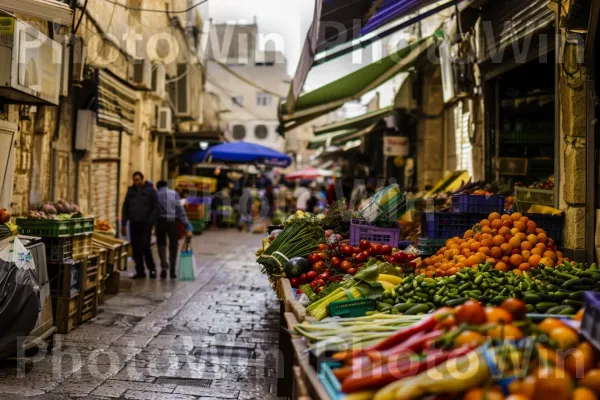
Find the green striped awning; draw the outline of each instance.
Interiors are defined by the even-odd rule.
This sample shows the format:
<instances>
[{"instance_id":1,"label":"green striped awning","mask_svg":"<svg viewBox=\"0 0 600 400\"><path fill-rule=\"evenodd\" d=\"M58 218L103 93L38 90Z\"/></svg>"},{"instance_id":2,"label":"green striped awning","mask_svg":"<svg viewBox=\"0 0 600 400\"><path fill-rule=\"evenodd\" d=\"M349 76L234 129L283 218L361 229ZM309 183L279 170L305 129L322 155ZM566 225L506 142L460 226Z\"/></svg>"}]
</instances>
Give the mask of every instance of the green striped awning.
<instances>
[{"instance_id":1,"label":"green striped awning","mask_svg":"<svg viewBox=\"0 0 600 400\"><path fill-rule=\"evenodd\" d=\"M108 72L100 69L97 72L97 80L98 84L97 89L97 125L111 129L123 131L129 134L133 134L137 97L136 91L122 83Z\"/></svg>"},{"instance_id":2,"label":"green striped awning","mask_svg":"<svg viewBox=\"0 0 600 400\"><path fill-rule=\"evenodd\" d=\"M337 147L345 144L350 141L358 139L368 134L376 127L377 123L371 125L364 128L356 128L346 129L324 134L315 137L310 140L307 145L307 149L317 149L321 147L328 148L332 146Z\"/></svg>"}]
</instances>

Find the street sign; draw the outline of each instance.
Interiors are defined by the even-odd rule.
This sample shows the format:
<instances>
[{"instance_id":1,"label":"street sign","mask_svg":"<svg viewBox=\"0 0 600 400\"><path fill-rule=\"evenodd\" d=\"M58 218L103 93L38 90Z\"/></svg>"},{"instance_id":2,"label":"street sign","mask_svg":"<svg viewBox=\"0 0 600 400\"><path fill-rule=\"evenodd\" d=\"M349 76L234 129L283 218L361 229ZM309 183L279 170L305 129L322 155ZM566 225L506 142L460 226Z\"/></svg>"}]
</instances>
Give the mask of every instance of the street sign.
<instances>
[{"instance_id":1,"label":"street sign","mask_svg":"<svg viewBox=\"0 0 600 400\"><path fill-rule=\"evenodd\" d=\"M383 152L385 156L409 156L409 141L408 137L398 136L385 136L383 143Z\"/></svg>"}]
</instances>

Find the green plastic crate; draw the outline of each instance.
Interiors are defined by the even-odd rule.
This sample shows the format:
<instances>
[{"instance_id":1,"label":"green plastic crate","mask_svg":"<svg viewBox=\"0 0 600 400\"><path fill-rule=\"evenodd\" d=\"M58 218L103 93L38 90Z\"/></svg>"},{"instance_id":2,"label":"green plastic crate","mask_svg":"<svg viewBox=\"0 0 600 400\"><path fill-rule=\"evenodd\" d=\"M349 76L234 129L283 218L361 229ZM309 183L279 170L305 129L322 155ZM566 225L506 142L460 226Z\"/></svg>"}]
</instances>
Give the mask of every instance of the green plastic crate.
<instances>
[{"instance_id":1,"label":"green plastic crate","mask_svg":"<svg viewBox=\"0 0 600 400\"><path fill-rule=\"evenodd\" d=\"M333 317L340 317L349 318L360 317L365 316L368 311L375 311L377 308L377 304L376 300L372 299L356 299L354 300L347 300L334 302L330 303L329 308L329 314Z\"/></svg>"},{"instance_id":2,"label":"green plastic crate","mask_svg":"<svg viewBox=\"0 0 600 400\"><path fill-rule=\"evenodd\" d=\"M193 229L193 233L198 234L203 232L206 226L206 222L203 220L190 220L190 224L192 225Z\"/></svg>"},{"instance_id":3,"label":"green plastic crate","mask_svg":"<svg viewBox=\"0 0 600 400\"><path fill-rule=\"evenodd\" d=\"M21 218L17 218L16 222L19 228L20 233L24 235L42 237L65 237L72 236L74 221L72 220L59 220L43 219Z\"/></svg>"},{"instance_id":4,"label":"green plastic crate","mask_svg":"<svg viewBox=\"0 0 600 400\"><path fill-rule=\"evenodd\" d=\"M523 187L515 187L515 198L519 211L522 212L527 213L530 207L535 204L540 205L554 207L554 190L538 189Z\"/></svg>"}]
</instances>

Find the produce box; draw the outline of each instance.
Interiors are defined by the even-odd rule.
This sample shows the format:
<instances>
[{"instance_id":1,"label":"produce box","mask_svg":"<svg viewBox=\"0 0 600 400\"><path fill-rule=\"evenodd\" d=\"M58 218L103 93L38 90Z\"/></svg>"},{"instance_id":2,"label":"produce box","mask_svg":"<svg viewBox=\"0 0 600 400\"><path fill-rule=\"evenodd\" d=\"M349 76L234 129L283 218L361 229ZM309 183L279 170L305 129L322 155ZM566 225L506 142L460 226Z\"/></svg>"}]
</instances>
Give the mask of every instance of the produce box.
<instances>
[{"instance_id":1,"label":"produce box","mask_svg":"<svg viewBox=\"0 0 600 400\"><path fill-rule=\"evenodd\" d=\"M87 234L82 234L74 236L72 240L73 240L73 259L78 260L84 260L91 254L93 250L92 245L92 233L85 233Z\"/></svg>"},{"instance_id":2,"label":"produce box","mask_svg":"<svg viewBox=\"0 0 600 400\"><path fill-rule=\"evenodd\" d=\"M541 205L553 207L554 205L554 190L537 189L515 186L515 196L517 204L518 210L524 213L528 211L531 206L536 204Z\"/></svg>"},{"instance_id":3,"label":"produce box","mask_svg":"<svg viewBox=\"0 0 600 400\"><path fill-rule=\"evenodd\" d=\"M105 279L105 283L104 292L106 294L118 294L120 291L120 272L115 270Z\"/></svg>"},{"instance_id":4,"label":"produce box","mask_svg":"<svg viewBox=\"0 0 600 400\"><path fill-rule=\"evenodd\" d=\"M100 270L98 264L99 260L98 256L94 255L90 255L83 261L82 284L83 290L85 290L96 287L99 281L100 277Z\"/></svg>"},{"instance_id":5,"label":"produce box","mask_svg":"<svg viewBox=\"0 0 600 400\"><path fill-rule=\"evenodd\" d=\"M367 240L373 243L384 244L388 244L395 248L398 245L400 237L400 227L384 228L373 226L362 220L357 219L353 219L350 226L350 244L353 246L358 246L361 240Z\"/></svg>"},{"instance_id":6,"label":"produce box","mask_svg":"<svg viewBox=\"0 0 600 400\"><path fill-rule=\"evenodd\" d=\"M78 293L71 296L53 298L53 305L55 325L58 333L67 334L79 325L79 311L80 295Z\"/></svg>"},{"instance_id":7,"label":"produce box","mask_svg":"<svg viewBox=\"0 0 600 400\"><path fill-rule=\"evenodd\" d=\"M421 231L424 238L431 239L448 239L456 236L463 237L466 230L470 229L473 225L474 218L466 213L444 212L421 213Z\"/></svg>"},{"instance_id":8,"label":"produce box","mask_svg":"<svg viewBox=\"0 0 600 400\"><path fill-rule=\"evenodd\" d=\"M79 323L81 324L95 317L97 314L98 296L96 287L94 287L89 289L82 292L81 303L80 301Z\"/></svg>"},{"instance_id":9,"label":"produce box","mask_svg":"<svg viewBox=\"0 0 600 400\"><path fill-rule=\"evenodd\" d=\"M82 285L82 272L83 262L70 260L63 263L48 263L48 274L50 282L50 290L53 296L58 297L69 297L80 292Z\"/></svg>"},{"instance_id":10,"label":"produce box","mask_svg":"<svg viewBox=\"0 0 600 400\"><path fill-rule=\"evenodd\" d=\"M60 263L65 262L73 258L73 237L47 237L42 239L45 245L46 257L47 261L51 262Z\"/></svg>"},{"instance_id":11,"label":"produce box","mask_svg":"<svg viewBox=\"0 0 600 400\"><path fill-rule=\"evenodd\" d=\"M67 237L72 236L72 229L74 222L73 220L40 219L26 218L17 218L16 223L19 227L20 233L24 235L43 237Z\"/></svg>"},{"instance_id":12,"label":"produce box","mask_svg":"<svg viewBox=\"0 0 600 400\"><path fill-rule=\"evenodd\" d=\"M495 212L502 213L504 208L505 196L468 195L466 194L452 195L452 212L462 212L488 213Z\"/></svg>"},{"instance_id":13,"label":"produce box","mask_svg":"<svg viewBox=\"0 0 600 400\"><path fill-rule=\"evenodd\" d=\"M402 193L398 185L394 184L382 189L370 198L360 207L359 212L364 219L369 223L374 224L380 221L395 221L407 211L406 197Z\"/></svg>"}]
</instances>

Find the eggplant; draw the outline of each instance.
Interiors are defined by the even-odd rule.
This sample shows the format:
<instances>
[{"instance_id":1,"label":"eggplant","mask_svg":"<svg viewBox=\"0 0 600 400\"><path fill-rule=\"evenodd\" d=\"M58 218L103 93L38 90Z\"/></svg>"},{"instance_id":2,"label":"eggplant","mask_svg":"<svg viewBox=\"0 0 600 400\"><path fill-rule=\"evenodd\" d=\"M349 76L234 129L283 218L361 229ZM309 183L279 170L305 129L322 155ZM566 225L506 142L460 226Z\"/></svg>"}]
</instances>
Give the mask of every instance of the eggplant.
<instances>
[{"instance_id":1,"label":"eggplant","mask_svg":"<svg viewBox=\"0 0 600 400\"><path fill-rule=\"evenodd\" d=\"M284 266L285 275L289 278L296 277L307 271L311 268L310 264L306 258L300 257L294 257L287 262Z\"/></svg>"}]
</instances>

